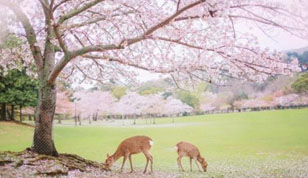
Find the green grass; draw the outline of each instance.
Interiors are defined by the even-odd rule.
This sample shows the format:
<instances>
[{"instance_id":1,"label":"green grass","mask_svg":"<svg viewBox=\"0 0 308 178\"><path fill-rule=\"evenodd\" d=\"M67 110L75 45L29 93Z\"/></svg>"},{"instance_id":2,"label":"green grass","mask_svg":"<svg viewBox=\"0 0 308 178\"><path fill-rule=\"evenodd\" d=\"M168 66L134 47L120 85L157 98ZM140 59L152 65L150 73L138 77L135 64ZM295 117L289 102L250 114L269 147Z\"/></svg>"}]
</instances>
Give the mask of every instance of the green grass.
<instances>
[{"instance_id":1,"label":"green grass","mask_svg":"<svg viewBox=\"0 0 308 178\"><path fill-rule=\"evenodd\" d=\"M268 170L267 164L278 163L285 161L296 162L308 157L308 109L301 109L297 110L265 111L261 112L239 113L222 114L176 118L174 124L170 118L156 119L156 125L145 124L144 120L138 121L136 126L132 125L132 121L125 121L126 125L122 126L122 121L117 121L119 124L111 124L105 123L95 126L86 126L76 127L68 125L56 125L54 131L54 138L58 151L77 154L89 159L103 162L107 153L113 153L120 142L126 138L135 135L146 135L151 137L154 141L154 145L151 151L153 155L156 169L169 170L177 170L176 159L177 155L174 149L175 144L180 141L188 141L198 146L202 154L210 164L209 169L216 172L214 175L222 175L239 165L244 169L249 169L253 170L256 166ZM0 151L19 151L31 145L33 129L27 127L0 122ZM133 156L133 162L136 167L141 169L144 165L145 160L142 154ZM273 167L272 174L285 167ZM184 167L188 168L188 159L183 159ZM121 160L116 163L119 166Z\"/></svg>"}]
</instances>

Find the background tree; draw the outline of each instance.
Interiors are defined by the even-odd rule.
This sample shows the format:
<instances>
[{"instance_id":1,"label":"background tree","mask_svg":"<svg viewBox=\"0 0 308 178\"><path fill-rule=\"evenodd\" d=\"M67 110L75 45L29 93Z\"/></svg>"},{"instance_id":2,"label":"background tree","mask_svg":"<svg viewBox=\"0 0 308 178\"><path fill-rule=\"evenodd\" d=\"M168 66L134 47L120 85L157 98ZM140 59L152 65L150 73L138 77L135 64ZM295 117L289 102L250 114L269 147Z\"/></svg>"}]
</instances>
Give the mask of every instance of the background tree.
<instances>
[{"instance_id":1,"label":"background tree","mask_svg":"<svg viewBox=\"0 0 308 178\"><path fill-rule=\"evenodd\" d=\"M80 73L74 77L82 76L80 80L88 79L104 81L121 77L126 78L128 82L135 77L134 72L129 66L159 73L170 73L177 82L186 79L201 79L205 81L218 82L226 75L242 79L259 81L271 74L288 74L297 69L297 62L293 61L287 64L281 60L281 55L260 49L253 35L238 33L236 23L245 21L258 23L259 27L265 30L269 27L277 27L288 31L299 30L295 33L299 36L306 35L300 30L305 28L306 23L301 15L307 15L304 8L294 10L283 4L264 1L247 0L243 1L198 0L192 1L162 1L158 0L128 1L94 0L88 1L76 0L72 1L58 0L17 1L0 0L0 4L14 14L18 23L10 22L13 31L26 37L31 53L36 65L39 84L39 99L36 114L33 149L36 152L49 155L58 155L52 137L52 124L54 115L56 99L56 81L60 74L65 78L73 74Z\"/></svg>"},{"instance_id":2,"label":"background tree","mask_svg":"<svg viewBox=\"0 0 308 178\"><path fill-rule=\"evenodd\" d=\"M2 112L5 112L5 109L6 105L11 105L11 118L9 119L13 120L14 118L14 112L15 106L19 106L20 110L20 120L22 117L22 108L24 107L31 106L33 107L37 105L37 81L32 78L26 74L26 69L21 70L21 71L17 69L10 69L6 75L2 74L0 82L0 103L2 103L3 108ZM2 116L4 120L5 118L5 113L2 113Z\"/></svg>"},{"instance_id":3,"label":"background tree","mask_svg":"<svg viewBox=\"0 0 308 178\"><path fill-rule=\"evenodd\" d=\"M22 117L22 107L33 106L37 105L37 81L34 80L35 76L33 75L33 71L35 71L34 65L27 58L29 54L27 51L27 44L19 37L15 35L11 34L8 33L0 39L0 79L0 91L1 115L3 120L6 120L6 106L11 104L11 110L10 119L13 120L14 118L14 114L15 106L18 105L20 109L20 120Z\"/></svg>"},{"instance_id":4,"label":"background tree","mask_svg":"<svg viewBox=\"0 0 308 178\"><path fill-rule=\"evenodd\" d=\"M120 98L126 94L126 92L127 88L122 86L117 86L115 87L114 87L112 91L112 95L119 100L122 99Z\"/></svg>"},{"instance_id":5,"label":"background tree","mask_svg":"<svg viewBox=\"0 0 308 178\"><path fill-rule=\"evenodd\" d=\"M182 90L178 90L176 93L176 98L180 99L183 103L185 103L190 106L196 110L198 110L200 105L200 101L198 97L189 91Z\"/></svg>"},{"instance_id":6,"label":"background tree","mask_svg":"<svg viewBox=\"0 0 308 178\"><path fill-rule=\"evenodd\" d=\"M291 87L298 93L308 93L308 72L305 73L299 76L299 78L293 83Z\"/></svg>"},{"instance_id":7,"label":"background tree","mask_svg":"<svg viewBox=\"0 0 308 178\"><path fill-rule=\"evenodd\" d=\"M164 88L154 87L146 87L148 88L144 88L139 91L139 94L142 95L151 95L159 93L165 90L162 89Z\"/></svg>"},{"instance_id":8,"label":"background tree","mask_svg":"<svg viewBox=\"0 0 308 178\"><path fill-rule=\"evenodd\" d=\"M5 97L4 94L6 91L7 90L5 85L4 82L4 76L3 71L0 70L0 95L1 111L1 115L0 119L2 120L6 120L6 104L7 102Z\"/></svg>"}]
</instances>

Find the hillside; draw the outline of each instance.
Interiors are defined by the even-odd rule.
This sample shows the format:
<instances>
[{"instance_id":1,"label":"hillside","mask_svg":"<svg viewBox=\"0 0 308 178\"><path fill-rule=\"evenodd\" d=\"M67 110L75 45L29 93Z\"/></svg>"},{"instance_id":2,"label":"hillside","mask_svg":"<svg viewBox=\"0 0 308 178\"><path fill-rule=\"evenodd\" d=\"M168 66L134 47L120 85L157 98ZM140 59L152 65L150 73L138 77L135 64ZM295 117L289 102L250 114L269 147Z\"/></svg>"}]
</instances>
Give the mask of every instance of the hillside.
<instances>
[{"instance_id":1,"label":"hillside","mask_svg":"<svg viewBox=\"0 0 308 178\"><path fill-rule=\"evenodd\" d=\"M295 52L301 55L302 54L306 51L308 51L308 46L305 47L296 49L292 49L284 51L281 52L286 53Z\"/></svg>"}]
</instances>

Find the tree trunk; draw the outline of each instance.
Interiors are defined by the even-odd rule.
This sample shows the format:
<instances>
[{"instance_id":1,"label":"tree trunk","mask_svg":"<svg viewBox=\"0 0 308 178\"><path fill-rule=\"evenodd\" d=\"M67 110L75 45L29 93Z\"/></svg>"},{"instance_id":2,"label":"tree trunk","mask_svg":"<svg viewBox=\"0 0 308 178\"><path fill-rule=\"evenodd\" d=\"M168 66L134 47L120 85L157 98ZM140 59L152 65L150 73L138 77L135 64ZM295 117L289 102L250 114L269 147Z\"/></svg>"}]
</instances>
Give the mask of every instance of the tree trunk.
<instances>
[{"instance_id":1,"label":"tree trunk","mask_svg":"<svg viewBox=\"0 0 308 178\"><path fill-rule=\"evenodd\" d=\"M11 105L11 116L10 120L14 120L14 114L15 106L13 105Z\"/></svg>"},{"instance_id":2,"label":"tree trunk","mask_svg":"<svg viewBox=\"0 0 308 178\"><path fill-rule=\"evenodd\" d=\"M53 118L54 118L56 99L56 91L55 86L45 85L43 84L48 82L43 82L41 81L39 88L39 101L38 105L36 109L35 124L35 128L34 135L33 144L34 151L40 154L50 155L54 156L58 156L54 143L52 136Z\"/></svg>"},{"instance_id":3,"label":"tree trunk","mask_svg":"<svg viewBox=\"0 0 308 178\"><path fill-rule=\"evenodd\" d=\"M75 115L74 119L75 123L75 126L77 126L77 115L76 106L76 102L75 105Z\"/></svg>"},{"instance_id":4,"label":"tree trunk","mask_svg":"<svg viewBox=\"0 0 308 178\"><path fill-rule=\"evenodd\" d=\"M20 122L22 122L23 121L22 116L22 106L20 106Z\"/></svg>"},{"instance_id":5,"label":"tree trunk","mask_svg":"<svg viewBox=\"0 0 308 178\"><path fill-rule=\"evenodd\" d=\"M52 135L53 123L54 116L55 112L56 100L56 90L55 79L49 79L50 75L54 69L56 61L55 56L55 46L52 42L55 36L53 25L52 26L51 14L48 8L44 6L43 9L45 16L45 26L44 30L46 34L44 50L43 55L41 52L39 47L32 49L33 57L36 59L37 63L38 79L39 83L38 90L38 104L36 108L35 117L35 127L33 139L33 151L40 154L50 155L54 156L58 156L57 150L56 150ZM30 34L31 28L27 34L27 38L29 42L36 41L35 37ZM49 2L47 1L41 1L44 2Z\"/></svg>"},{"instance_id":6,"label":"tree trunk","mask_svg":"<svg viewBox=\"0 0 308 178\"><path fill-rule=\"evenodd\" d=\"M3 103L1 105L1 120L6 120L6 105L7 104Z\"/></svg>"},{"instance_id":7,"label":"tree trunk","mask_svg":"<svg viewBox=\"0 0 308 178\"><path fill-rule=\"evenodd\" d=\"M58 124L61 124L61 120L63 116L64 118L64 114L59 114L58 119Z\"/></svg>"},{"instance_id":8,"label":"tree trunk","mask_svg":"<svg viewBox=\"0 0 308 178\"><path fill-rule=\"evenodd\" d=\"M6 107L6 112L8 116L8 120L11 120L11 114L8 107L7 109Z\"/></svg>"},{"instance_id":9,"label":"tree trunk","mask_svg":"<svg viewBox=\"0 0 308 178\"><path fill-rule=\"evenodd\" d=\"M95 121L95 114L92 115L92 120ZM91 118L91 116L88 117Z\"/></svg>"},{"instance_id":10,"label":"tree trunk","mask_svg":"<svg viewBox=\"0 0 308 178\"><path fill-rule=\"evenodd\" d=\"M78 114L78 119L79 125L81 125L81 121L80 114Z\"/></svg>"}]
</instances>

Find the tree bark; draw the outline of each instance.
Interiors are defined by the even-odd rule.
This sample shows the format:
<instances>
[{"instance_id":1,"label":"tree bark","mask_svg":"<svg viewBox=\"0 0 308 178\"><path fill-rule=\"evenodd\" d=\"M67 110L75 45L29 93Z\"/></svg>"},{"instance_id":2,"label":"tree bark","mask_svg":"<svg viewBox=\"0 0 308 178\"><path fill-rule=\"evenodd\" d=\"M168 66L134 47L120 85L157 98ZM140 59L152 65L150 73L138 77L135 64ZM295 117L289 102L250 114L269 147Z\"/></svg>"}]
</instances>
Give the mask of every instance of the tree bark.
<instances>
[{"instance_id":1,"label":"tree bark","mask_svg":"<svg viewBox=\"0 0 308 178\"><path fill-rule=\"evenodd\" d=\"M6 107L6 112L8 116L8 120L11 120L11 114L8 107L7 109Z\"/></svg>"},{"instance_id":2,"label":"tree bark","mask_svg":"<svg viewBox=\"0 0 308 178\"><path fill-rule=\"evenodd\" d=\"M36 108L35 119L35 128L33 140L33 147L34 151L40 154L50 155L54 156L58 156L58 153L55 147L52 134L54 114L55 114L56 98L56 87L55 83L48 83L48 77L55 65L55 53L53 45L51 41L53 37L52 29L50 25L50 19L46 17L47 30L47 34L44 54L43 67L39 72L39 79L38 104Z\"/></svg>"},{"instance_id":3,"label":"tree bark","mask_svg":"<svg viewBox=\"0 0 308 178\"><path fill-rule=\"evenodd\" d=\"M14 114L15 106L13 105L11 105L11 116L10 120L14 120Z\"/></svg>"},{"instance_id":4,"label":"tree bark","mask_svg":"<svg viewBox=\"0 0 308 178\"><path fill-rule=\"evenodd\" d=\"M1 105L1 120L6 120L6 105L7 104L3 103Z\"/></svg>"},{"instance_id":5,"label":"tree bark","mask_svg":"<svg viewBox=\"0 0 308 178\"><path fill-rule=\"evenodd\" d=\"M22 116L22 106L20 106L20 122L22 122L23 121Z\"/></svg>"},{"instance_id":6,"label":"tree bark","mask_svg":"<svg viewBox=\"0 0 308 178\"><path fill-rule=\"evenodd\" d=\"M41 86L39 86L39 102L37 108L36 107L35 128L33 142L33 147L34 151L40 154L50 155L54 156L58 156L54 143L52 136L53 118L54 118L56 99L56 91L55 86L45 85Z\"/></svg>"}]
</instances>

